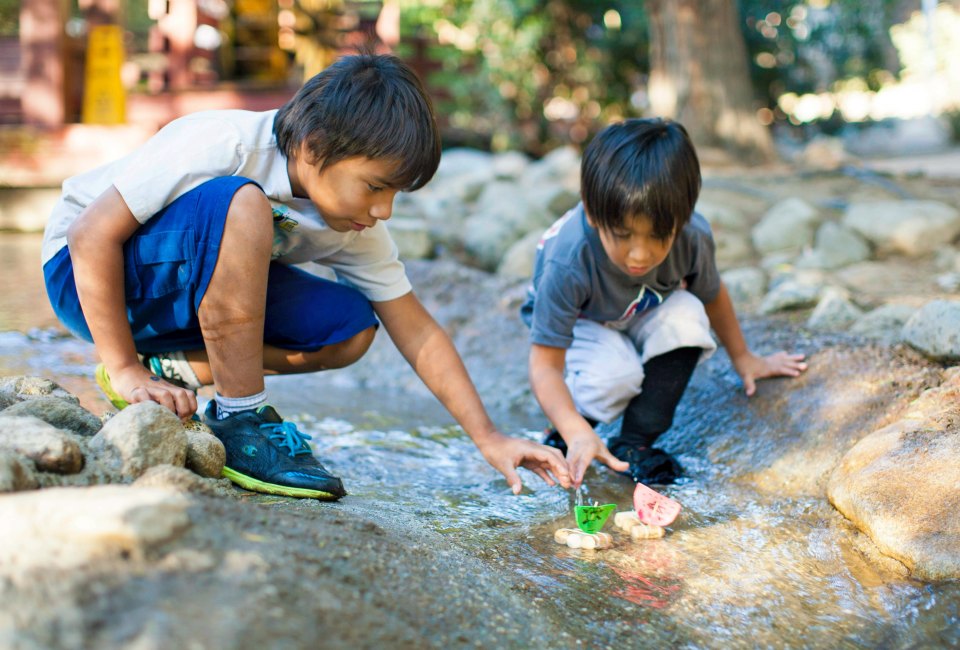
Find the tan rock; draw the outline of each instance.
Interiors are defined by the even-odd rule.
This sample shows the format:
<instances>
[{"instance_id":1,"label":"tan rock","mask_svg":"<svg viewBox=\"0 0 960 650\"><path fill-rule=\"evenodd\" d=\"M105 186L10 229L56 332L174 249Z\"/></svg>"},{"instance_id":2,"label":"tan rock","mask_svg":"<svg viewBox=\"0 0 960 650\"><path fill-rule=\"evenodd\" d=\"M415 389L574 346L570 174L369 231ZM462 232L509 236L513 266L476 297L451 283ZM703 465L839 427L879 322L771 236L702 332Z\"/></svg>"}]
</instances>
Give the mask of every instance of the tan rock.
<instances>
[{"instance_id":1,"label":"tan rock","mask_svg":"<svg viewBox=\"0 0 960 650\"><path fill-rule=\"evenodd\" d=\"M79 445L68 433L59 429L36 417L30 416L8 416L5 411L0 417L0 448L16 453L33 461L39 471L65 474L75 474L83 468L84 458Z\"/></svg>"},{"instance_id":2,"label":"tan rock","mask_svg":"<svg viewBox=\"0 0 960 650\"><path fill-rule=\"evenodd\" d=\"M191 420L184 423L188 444L185 465L188 469L203 477L210 478L220 478L225 463L226 455L223 444L211 431L207 426L199 422Z\"/></svg>"},{"instance_id":3,"label":"tan rock","mask_svg":"<svg viewBox=\"0 0 960 650\"><path fill-rule=\"evenodd\" d=\"M934 580L960 577L960 428L960 413L957 397L959 377L953 372L942 387L927 392L915 402L913 412L906 417L865 437L846 454L831 476L827 494L835 507L871 538L881 551L903 563L915 578ZM936 412L927 410L932 403L942 405Z\"/></svg>"}]
</instances>

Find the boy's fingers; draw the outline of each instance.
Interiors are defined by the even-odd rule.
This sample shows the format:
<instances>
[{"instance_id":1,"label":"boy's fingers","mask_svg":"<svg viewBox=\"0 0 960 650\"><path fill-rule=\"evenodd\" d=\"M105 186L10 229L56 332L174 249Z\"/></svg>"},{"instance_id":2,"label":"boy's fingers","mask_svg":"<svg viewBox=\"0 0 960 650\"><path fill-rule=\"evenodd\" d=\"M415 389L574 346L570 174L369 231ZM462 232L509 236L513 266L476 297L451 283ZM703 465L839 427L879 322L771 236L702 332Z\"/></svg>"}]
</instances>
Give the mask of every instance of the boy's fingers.
<instances>
[{"instance_id":1,"label":"boy's fingers","mask_svg":"<svg viewBox=\"0 0 960 650\"><path fill-rule=\"evenodd\" d=\"M745 392L748 397L754 395L756 388L754 378L749 376L743 378Z\"/></svg>"},{"instance_id":2,"label":"boy's fingers","mask_svg":"<svg viewBox=\"0 0 960 650\"><path fill-rule=\"evenodd\" d=\"M620 460L613 456L609 450L607 450L598 456L599 460L612 469L619 472L626 471L629 469L629 462Z\"/></svg>"},{"instance_id":3,"label":"boy's fingers","mask_svg":"<svg viewBox=\"0 0 960 650\"><path fill-rule=\"evenodd\" d=\"M520 478L514 467L510 464L505 467L500 469L512 491L515 495L520 493L522 487L522 483Z\"/></svg>"},{"instance_id":4,"label":"boy's fingers","mask_svg":"<svg viewBox=\"0 0 960 650\"><path fill-rule=\"evenodd\" d=\"M548 486L554 486L556 483L546 470L539 466L534 466L529 468L542 479L546 482Z\"/></svg>"}]
</instances>

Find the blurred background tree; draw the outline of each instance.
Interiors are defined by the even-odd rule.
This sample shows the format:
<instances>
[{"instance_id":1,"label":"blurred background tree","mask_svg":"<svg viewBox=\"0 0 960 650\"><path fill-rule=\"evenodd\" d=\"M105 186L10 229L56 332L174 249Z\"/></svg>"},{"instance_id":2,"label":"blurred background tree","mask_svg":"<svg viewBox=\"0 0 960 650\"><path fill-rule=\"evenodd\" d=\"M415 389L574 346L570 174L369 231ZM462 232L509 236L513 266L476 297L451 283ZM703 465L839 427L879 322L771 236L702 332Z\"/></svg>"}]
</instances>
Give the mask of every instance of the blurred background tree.
<instances>
[{"instance_id":1,"label":"blurred background tree","mask_svg":"<svg viewBox=\"0 0 960 650\"><path fill-rule=\"evenodd\" d=\"M645 2L618 0L402 0L400 54L422 62L443 114L449 118L449 141L497 149L518 148L536 155L564 143L580 144L611 119L656 114L679 118L692 130L699 145L724 148L741 159L767 160L774 154L768 128L806 138L820 132L833 133L850 122L882 118L902 109L879 108L874 94L900 82L902 47L894 44L890 29L921 10L921 0L649 0ZM960 4L954 0L941 3L937 13L939 71L960 66L960 38L943 33ZM914 25L913 56L925 57L929 45L927 36ZM955 97L938 103L959 102Z\"/></svg>"}]
</instances>

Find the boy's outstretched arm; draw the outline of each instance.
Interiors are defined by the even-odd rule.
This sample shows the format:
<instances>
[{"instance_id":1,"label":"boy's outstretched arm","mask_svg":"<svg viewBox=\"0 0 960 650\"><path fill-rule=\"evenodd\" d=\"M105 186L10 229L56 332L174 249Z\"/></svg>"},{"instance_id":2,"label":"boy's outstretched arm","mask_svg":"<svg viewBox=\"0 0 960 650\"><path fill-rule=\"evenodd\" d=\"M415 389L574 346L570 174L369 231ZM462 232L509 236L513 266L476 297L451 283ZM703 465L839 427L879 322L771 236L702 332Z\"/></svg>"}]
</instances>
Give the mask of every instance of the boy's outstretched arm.
<instances>
[{"instance_id":1,"label":"boy's outstretched arm","mask_svg":"<svg viewBox=\"0 0 960 650\"><path fill-rule=\"evenodd\" d=\"M568 446L567 459L574 487L580 487L585 472L594 457L616 471L628 471L629 464L614 457L587 421L577 411L568 388L564 380L565 349L561 348L532 344L529 363L530 382L534 393L545 414L558 431Z\"/></svg>"},{"instance_id":2,"label":"boy's outstretched arm","mask_svg":"<svg viewBox=\"0 0 960 650\"><path fill-rule=\"evenodd\" d=\"M372 303L377 314L397 348L422 380L472 439L488 462L503 474L515 494L519 493L523 485L515 469L522 466L537 474L549 485L559 484L565 488L570 487L570 477L562 455L557 450L528 440L507 436L499 431L490 419L458 353L449 337L411 291L402 297L389 301Z\"/></svg>"},{"instance_id":3,"label":"boy's outstretched arm","mask_svg":"<svg viewBox=\"0 0 960 650\"><path fill-rule=\"evenodd\" d=\"M704 306L711 325L727 352L735 369L742 379L746 394L751 397L756 391L755 380L777 376L797 376L807 368L803 354L792 354L782 351L763 357L756 356L746 344L729 295L725 285L721 282L717 298Z\"/></svg>"},{"instance_id":4,"label":"boy's outstretched arm","mask_svg":"<svg viewBox=\"0 0 960 650\"><path fill-rule=\"evenodd\" d=\"M68 230L67 238L78 293L83 313L99 355L110 377L113 388L128 402L155 401L165 406L182 418L189 417L197 408L195 395L191 391L173 386L154 376L139 362L125 308L123 245L140 225L135 219L119 192L112 185L82 212Z\"/></svg>"}]
</instances>

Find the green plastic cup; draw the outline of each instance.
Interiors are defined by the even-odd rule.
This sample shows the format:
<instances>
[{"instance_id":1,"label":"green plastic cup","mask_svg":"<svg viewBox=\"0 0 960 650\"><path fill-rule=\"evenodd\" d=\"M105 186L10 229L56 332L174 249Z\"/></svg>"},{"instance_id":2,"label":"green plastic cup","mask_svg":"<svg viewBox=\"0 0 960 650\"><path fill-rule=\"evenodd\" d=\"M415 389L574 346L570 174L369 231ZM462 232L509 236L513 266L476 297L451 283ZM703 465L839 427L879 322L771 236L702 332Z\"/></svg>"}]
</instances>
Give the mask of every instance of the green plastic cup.
<instances>
[{"instance_id":1,"label":"green plastic cup","mask_svg":"<svg viewBox=\"0 0 960 650\"><path fill-rule=\"evenodd\" d=\"M600 531L611 514L617 508L616 504L606 504L595 506L579 505L574 508L577 526L583 533L594 534Z\"/></svg>"}]
</instances>

